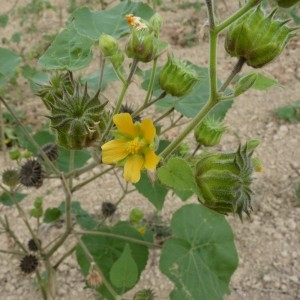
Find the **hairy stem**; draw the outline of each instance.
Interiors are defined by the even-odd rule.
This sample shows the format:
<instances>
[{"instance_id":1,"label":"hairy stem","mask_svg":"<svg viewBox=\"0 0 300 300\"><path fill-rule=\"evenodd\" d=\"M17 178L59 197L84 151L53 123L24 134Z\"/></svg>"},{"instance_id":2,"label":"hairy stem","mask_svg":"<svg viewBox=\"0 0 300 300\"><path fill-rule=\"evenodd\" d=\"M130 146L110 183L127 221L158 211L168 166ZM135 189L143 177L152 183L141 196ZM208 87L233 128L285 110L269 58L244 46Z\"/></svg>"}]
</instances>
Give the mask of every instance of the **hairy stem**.
<instances>
[{"instance_id":1,"label":"hairy stem","mask_svg":"<svg viewBox=\"0 0 300 300\"><path fill-rule=\"evenodd\" d=\"M125 236L112 233L96 231L82 230L76 230L76 233L81 234L85 234L99 236L104 236L118 239L123 240L134 243L143 245L148 247L152 247L161 248L161 246L157 244L152 243L137 239Z\"/></svg>"},{"instance_id":2,"label":"hairy stem","mask_svg":"<svg viewBox=\"0 0 300 300\"><path fill-rule=\"evenodd\" d=\"M219 92L223 92L227 88L230 83L234 78L241 70L243 66L246 61L246 59L242 57L241 56L236 64L228 77L219 90Z\"/></svg>"},{"instance_id":3,"label":"hairy stem","mask_svg":"<svg viewBox=\"0 0 300 300\"><path fill-rule=\"evenodd\" d=\"M144 105L147 105L151 97L153 88L154 80L156 71L157 61L158 57L156 57L153 61L153 63L151 73L150 80L148 88L146 97L144 103Z\"/></svg>"}]
</instances>

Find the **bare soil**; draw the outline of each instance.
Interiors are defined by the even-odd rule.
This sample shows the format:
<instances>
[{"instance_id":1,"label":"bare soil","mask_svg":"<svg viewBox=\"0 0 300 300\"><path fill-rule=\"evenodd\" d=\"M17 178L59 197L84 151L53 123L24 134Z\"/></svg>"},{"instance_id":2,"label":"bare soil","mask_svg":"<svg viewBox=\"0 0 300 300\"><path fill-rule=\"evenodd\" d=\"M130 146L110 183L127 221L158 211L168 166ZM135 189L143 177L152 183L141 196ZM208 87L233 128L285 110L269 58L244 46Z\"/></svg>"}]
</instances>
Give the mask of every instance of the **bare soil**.
<instances>
[{"instance_id":1,"label":"bare soil","mask_svg":"<svg viewBox=\"0 0 300 300\"><path fill-rule=\"evenodd\" d=\"M226 300L285 300L300 299L300 208L295 195L295 184L300 181L300 123L291 124L279 120L274 113L275 109L299 99L300 89L300 40L298 36L288 46L282 55L275 61L263 68L261 72L278 80L283 87L274 87L266 91L252 90L237 98L226 118L228 131L218 149L223 150L236 149L238 144L249 139L261 139L261 144L257 151L263 165L264 172L256 176L254 183L253 212L250 220L245 219L242 224L237 217L229 216L228 220L232 226L240 259L238 268L232 277L230 294ZM178 3L168 1L158 9L164 18L164 25L162 38L171 44L170 50L175 56L189 60L201 66L208 66L208 42L205 25L207 21L204 8L197 12L194 8L178 9ZM42 47L42 35L54 33L61 29L68 16L68 1L56 0L50 2L58 8L58 12L44 10L39 17L30 17L39 30L35 33L25 32L19 44L4 44L4 38L9 39L14 32L28 28L30 22L22 28L19 24L20 15L14 15L6 28L0 28L3 47L12 47L18 52L22 52L27 58ZM19 269L19 257L0 253L0 300L41 299L33 276L24 276ZM59 267L57 274L57 293L56 300L87 299L98 299L92 290L85 289L84 277L80 274L74 254ZM100 181L95 181L73 196L79 200L83 208L95 214L100 213L102 201L113 201L119 197L113 176L107 175ZM4 96L11 102L24 108L27 113L27 122L38 126L43 123L43 107L39 99L32 94L25 80L18 79L18 86L11 85ZM153 288L159 300L167 299L173 284L158 271L158 253L154 252L146 272L142 276L140 287ZM28 212L36 196L42 195L46 198L45 207L60 205L62 192L58 182L54 182L50 185L33 191L27 190L30 195L22 202L23 208ZM154 208L139 194L133 194L122 202L115 218L125 219L134 206L150 213ZM13 228L21 241L26 243L29 238L29 234L16 210L10 207L0 206L1 216L7 215ZM218 73L221 80L225 80L236 60L227 55L223 48L224 37L220 36ZM238 7L238 1L216 1L218 6L217 13L222 20ZM169 219L172 213L182 205L181 201L169 195L162 212L164 218ZM0 13L6 13L11 9L15 10L29 2L24 0L13 2L6 0L1 0ZM62 229L44 226L42 240L46 243ZM140 92L135 88L131 88L126 99L135 103L139 101ZM0 235L1 249L8 249L11 245L6 235ZM1 170L12 164L0 154ZM58 251L58 256L75 242L71 240ZM116 99L114 89L109 89L106 93L109 98ZM92 3L93 8L99 9L100 4ZM187 39L185 33L192 33L192 38ZM132 292L127 295L126 299L132 299Z\"/></svg>"}]
</instances>

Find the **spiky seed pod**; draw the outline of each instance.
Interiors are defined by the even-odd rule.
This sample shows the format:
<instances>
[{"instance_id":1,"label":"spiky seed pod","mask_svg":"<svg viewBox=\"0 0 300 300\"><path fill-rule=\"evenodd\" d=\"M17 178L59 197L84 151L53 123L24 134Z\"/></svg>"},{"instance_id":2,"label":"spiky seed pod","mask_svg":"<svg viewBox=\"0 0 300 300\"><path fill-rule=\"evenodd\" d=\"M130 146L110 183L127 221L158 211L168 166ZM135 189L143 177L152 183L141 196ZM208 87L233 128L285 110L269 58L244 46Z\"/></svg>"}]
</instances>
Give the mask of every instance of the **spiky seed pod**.
<instances>
[{"instance_id":1,"label":"spiky seed pod","mask_svg":"<svg viewBox=\"0 0 300 300\"><path fill-rule=\"evenodd\" d=\"M98 98L100 90L93 97L89 97L86 84L82 95L80 91L79 84L77 84L73 94L70 94L67 89L63 88L63 97L61 98L56 97L55 104L51 104L51 116L48 116L51 122L51 126L54 130L56 134L56 141L58 145L70 150L79 150L92 145L95 140L99 137L100 131L104 128L106 116L104 110L106 103L102 104Z\"/></svg>"},{"instance_id":2,"label":"spiky seed pod","mask_svg":"<svg viewBox=\"0 0 300 300\"><path fill-rule=\"evenodd\" d=\"M212 118L208 117L204 119L202 123L197 126L194 132L194 135L197 142L201 145L208 146L206 147L211 147L217 145L220 141L224 132L226 131L226 127L222 122L215 120Z\"/></svg>"},{"instance_id":3,"label":"spiky seed pod","mask_svg":"<svg viewBox=\"0 0 300 300\"><path fill-rule=\"evenodd\" d=\"M101 208L103 216L105 217L109 217L113 215L115 212L117 208L113 203L109 202L103 202L102 204L102 208Z\"/></svg>"},{"instance_id":4,"label":"spiky seed pod","mask_svg":"<svg viewBox=\"0 0 300 300\"><path fill-rule=\"evenodd\" d=\"M250 187L252 180L251 176L254 170L253 165L252 155L255 148L259 142L255 140L249 141L244 145L239 147L236 152L222 153L206 153L201 157L196 166L196 171L195 178L200 190L201 196L199 196L199 201L206 206L222 214L233 213L237 213L242 220L242 212L245 212L249 217L251 208L251 201L252 191Z\"/></svg>"},{"instance_id":5,"label":"spiky seed pod","mask_svg":"<svg viewBox=\"0 0 300 300\"><path fill-rule=\"evenodd\" d=\"M39 187L42 185L45 173L41 164L35 159L28 159L25 164L21 167L19 175L19 179L20 183L27 187Z\"/></svg>"},{"instance_id":6,"label":"spiky seed pod","mask_svg":"<svg viewBox=\"0 0 300 300\"><path fill-rule=\"evenodd\" d=\"M251 10L231 25L228 30L225 41L225 50L232 56L244 59L247 64L255 68L259 68L271 61L281 54L289 40L297 34L292 32L298 28L291 28L285 25L290 20L272 20L276 10L273 11L267 16L260 5L255 9Z\"/></svg>"},{"instance_id":7,"label":"spiky seed pod","mask_svg":"<svg viewBox=\"0 0 300 300\"><path fill-rule=\"evenodd\" d=\"M47 144L42 147L42 151L43 151L50 161L54 161L58 158L59 154L59 153L57 145L53 143L48 143L50 144ZM39 158L43 160L43 158L40 153L39 156Z\"/></svg>"},{"instance_id":8,"label":"spiky seed pod","mask_svg":"<svg viewBox=\"0 0 300 300\"><path fill-rule=\"evenodd\" d=\"M13 168L9 168L11 169L4 170L2 174L2 182L6 185L13 188L14 187L19 183L19 171Z\"/></svg>"},{"instance_id":9,"label":"spiky seed pod","mask_svg":"<svg viewBox=\"0 0 300 300\"><path fill-rule=\"evenodd\" d=\"M62 99L63 95L63 88L67 90L70 94L72 94L74 89L72 83L70 79L70 74L65 74L59 73L54 75L49 79L49 83L47 84L43 84L39 85L39 88L36 94L37 96L41 97L42 100L44 104L48 110L51 110L51 105L55 104L56 98Z\"/></svg>"},{"instance_id":10,"label":"spiky seed pod","mask_svg":"<svg viewBox=\"0 0 300 300\"><path fill-rule=\"evenodd\" d=\"M31 251L36 252L38 250L38 246L34 240L35 239L30 239L28 242L28 249ZM41 240L38 240L38 241L41 246Z\"/></svg>"},{"instance_id":11,"label":"spiky seed pod","mask_svg":"<svg viewBox=\"0 0 300 300\"><path fill-rule=\"evenodd\" d=\"M154 292L150 289L144 289L139 291L134 295L134 296L133 300L153 300L155 299L155 295Z\"/></svg>"},{"instance_id":12,"label":"spiky seed pod","mask_svg":"<svg viewBox=\"0 0 300 300\"><path fill-rule=\"evenodd\" d=\"M167 63L164 65L159 74L159 83L161 88L166 92L174 96L180 97L186 95L191 91L194 86L200 79L195 70L184 61L176 59L170 55L169 55Z\"/></svg>"},{"instance_id":13,"label":"spiky seed pod","mask_svg":"<svg viewBox=\"0 0 300 300\"><path fill-rule=\"evenodd\" d=\"M37 268L38 264L38 260L36 256L34 255L27 255L23 257L20 263L20 267L23 272L28 274L34 272Z\"/></svg>"},{"instance_id":14,"label":"spiky seed pod","mask_svg":"<svg viewBox=\"0 0 300 300\"><path fill-rule=\"evenodd\" d=\"M126 103L124 104L122 104L120 109L119 112L120 113L129 113L131 116L134 111L133 107L130 105ZM139 115L136 116L132 118L134 122L141 122L141 119Z\"/></svg>"}]
</instances>

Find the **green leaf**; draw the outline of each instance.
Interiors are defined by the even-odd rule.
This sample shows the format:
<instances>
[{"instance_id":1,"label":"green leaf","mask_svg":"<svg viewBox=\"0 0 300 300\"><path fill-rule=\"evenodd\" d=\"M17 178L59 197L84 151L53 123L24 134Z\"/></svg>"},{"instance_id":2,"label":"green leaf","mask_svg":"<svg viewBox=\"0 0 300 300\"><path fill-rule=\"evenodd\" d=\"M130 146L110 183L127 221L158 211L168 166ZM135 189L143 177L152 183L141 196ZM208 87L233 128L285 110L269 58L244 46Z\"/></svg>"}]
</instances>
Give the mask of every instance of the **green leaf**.
<instances>
[{"instance_id":1,"label":"green leaf","mask_svg":"<svg viewBox=\"0 0 300 300\"><path fill-rule=\"evenodd\" d=\"M174 214L171 222L171 226L174 238L167 240L163 247L160 262L160 270L175 284L175 288L170 295L170 299L174 300L189 299L215 299L213 300L223 299L224 294L229 293L229 286L230 279L238 264L238 257L234 243L234 239L232 231L225 217L199 204L191 204L181 208Z\"/></svg>"},{"instance_id":2,"label":"green leaf","mask_svg":"<svg viewBox=\"0 0 300 300\"><path fill-rule=\"evenodd\" d=\"M15 53L8 49L2 48L0 48L0 88L10 79L12 78L16 69L19 65L21 61L21 57Z\"/></svg>"},{"instance_id":3,"label":"green leaf","mask_svg":"<svg viewBox=\"0 0 300 300\"><path fill-rule=\"evenodd\" d=\"M14 203L10 198L9 194L8 194L4 192L4 193L1 194L0 199L0 204L2 204L6 206L13 206L14 204ZM14 195L15 198L17 202L19 202L23 200L27 195L28 194L24 194L15 192Z\"/></svg>"},{"instance_id":4,"label":"green leaf","mask_svg":"<svg viewBox=\"0 0 300 300\"><path fill-rule=\"evenodd\" d=\"M282 119L289 122L299 122L300 120L300 100L296 100L295 102L290 105L280 107L276 109L276 113L280 119Z\"/></svg>"},{"instance_id":5,"label":"green leaf","mask_svg":"<svg viewBox=\"0 0 300 300\"><path fill-rule=\"evenodd\" d=\"M51 223L59 219L62 214L60 210L57 208L47 208L44 214L43 222L46 223Z\"/></svg>"},{"instance_id":6,"label":"green leaf","mask_svg":"<svg viewBox=\"0 0 300 300\"><path fill-rule=\"evenodd\" d=\"M132 288L136 283L138 279L138 269L136 264L132 256L130 248L128 244L127 243L121 255L118 260L115 261L110 271L110 280L114 286L118 287L119 288Z\"/></svg>"},{"instance_id":7,"label":"green leaf","mask_svg":"<svg viewBox=\"0 0 300 300\"><path fill-rule=\"evenodd\" d=\"M31 90L34 92L32 93L36 93L39 88L38 84L45 84L49 82L49 80L48 73L44 72L41 72L34 68L29 66L30 65L26 65L22 67L22 76L28 80L30 84Z\"/></svg>"},{"instance_id":8,"label":"green leaf","mask_svg":"<svg viewBox=\"0 0 300 300\"><path fill-rule=\"evenodd\" d=\"M78 33L96 42L100 38L101 33L105 33L113 36L118 39L125 34L130 32L130 27L127 22L125 18L126 14L133 14L138 16L146 20L150 19L154 12L149 6L143 3L139 2L124 1L111 9L107 10L94 11L86 7L76 10L70 17L68 21L69 24L73 24Z\"/></svg>"},{"instance_id":9,"label":"green leaf","mask_svg":"<svg viewBox=\"0 0 300 300\"><path fill-rule=\"evenodd\" d=\"M168 190L167 188L163 186L157 181L156 180L153 184L150 180L146 173L147 172L143 172L140 180L137 184L136 182L135 186L140 194L141 193L144 196L154 205L157 210L161 210L163 206Z\"/></svg>"},{"instance_id":10,"label":"green leaf","mask_svg":"<svg viewBox=\"0 0 300 300\"><path fill-rule=\"evenodd\" d=\"M39 62L40 66L46 70L64 70L73 71L85 68L89 65L92 59L92 51L91 49L94 42L90 39L84 36L78 34L74 28L67 28L58 34L55 39L51 45L44 54L40 57Z\"/></svg>"},{"instance_id":11,"label":"green leaf","mask_svg":"<svg viewBox=\"0 0 300 300\"><path fill-rule=\"evenodd\" d=\"M124 248L128 245L131 251L131 255L135 262L138 272L138 279L140 276L141 272L145 269L148 258L148 249L146 246L132 242L129 242L119 238L99 235L84 235L81 239L93 257L94 260L101 270L104 276L114 288L115 291L120 294L125 292L129 289L126 287L122 288L114 287L114 284L110 280L110 271L115 262L119 259L124 251ZM142 240L143 239L136 229L132 228L128 223L121 222L113 227L102 227L99 232L109 233L126 237ZM90 267L90 263L85 254L82 248L78 245L76 250L77 260L84 276L87 276ZM115 299L106 288L104 284L96 290L109 300L115 300Z\"/></svg>"},{"instance_id":12,"label":"green leaf","mask_svg":"<svg viewBox=\"0 0 300 300\"><path fill-rule=\"evenodd\" d=\"M18 44L21 40L22 33L20 32L16 32L12 35L11 39L12 41Z\"/></svg>"},{"instance_id":13,"label":"green leaf","mask_svg":"<svg viewBox=\"0 0 300 300\"><path fill-rule=\"evenodd\" d=\"M5 27L7 26L9 18L7 14L1 14L0 17L0 27L6 28Z\"/></svg>"},{"instance_id":14,"label":"green leaf","mask_svg":"<svg viewBox=\"0 0 300 300\"><path fill-rule=\"evenodd\" d=\"M79 202L77 201L72 201L71 206L71 212L74 216L75 215L77 223L83 228L86 229L90 230L94 228L98 225L98 223L88 212L81 208L81 206ZM60 213L65 213L65 202L62 202L60 206L57 208L62 212Z\"/></svg>"},{"instance_id":15,"label":"green leaf","mask_svg":"<svg viewBox=\"0 0 300 300\"><path fill-rule=\"evenodd\" d=\"M264 75L260 73L257 73L257 78L255 82L252 86L253 89L260 90L265 90L274 86L281 86L278 81L274 79Z\"/></svg>"},{"instance_id":16,"label":"green leaf","mask_svg":"<svg viewBox=\"0 0 300 300\"><path fill-rule=\"evenodd\" d=\"M115 72L113 67L111 66L107 66L109 67L105 67L103 77L102 85L102 89L100 90L104 91L109 83L119 80L119 79ZM83 83L87 82L87 86L92 89L97 90L99 85L99 80L100 72L98 71L87 75L81 78L81 82Z\"/></svg>"},{"instance_id":17,"label":"green leaf","mask_svg":"<svg viewBox=\"0 0 300 300\"><path fill-rule=\"evenodd\" d=\"M158 173L157 174L160 181L164 184L168 186L177 190L186 190L198 192L198 188L195 180L193 172L191 168L186 161L180 158L176 157L171 157L168 161L166 165L158 169Z\"/></svg>"}]
</instances>

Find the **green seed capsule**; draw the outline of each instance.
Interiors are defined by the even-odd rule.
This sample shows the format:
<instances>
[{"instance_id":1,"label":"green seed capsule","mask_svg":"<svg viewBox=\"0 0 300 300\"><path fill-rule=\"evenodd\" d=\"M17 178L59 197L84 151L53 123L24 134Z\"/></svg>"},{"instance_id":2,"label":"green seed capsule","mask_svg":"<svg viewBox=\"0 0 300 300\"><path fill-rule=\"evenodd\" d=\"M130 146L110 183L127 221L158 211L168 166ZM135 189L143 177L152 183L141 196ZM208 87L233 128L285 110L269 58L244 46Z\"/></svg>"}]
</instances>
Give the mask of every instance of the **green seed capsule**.
<instances>
[{"instance_id":1,"label":"green seed capsule","mask_svg":"<svg viewBox=\"0 0 300 300\"><path fill-rule=\"evenodd\" d=\"M258 145L256 141L249 141L244 145L239 147L236 152L222 153L204 153L196 165L196 173L195 178L200 190L201 194L199 201L208 207L222 214L233 213L237 213L242 220L242 212L245 212L249 217L251 208L251 201L252 191L250 186L252 182L252 174L254 170L252 155L255 147Z\"/></svg>"},{"instance_id":2,"label":"green seed capsule","mask_svg":"<svg viewBox=\"0 0 300 300\"><path fill-rule=\"evenodd\" d=\"M276 11L276 9L268 15L265 14L260 5L257 8L250 11L230 26L226 35L225 44L226 51L233 57L243 58L249 66L256 68L260 68L280 55L283 50L290 39L296 35L292 32L297 28L291 28L285 25L288 21L273 20L273 17Z\"/></svg>"}]
</instances>

